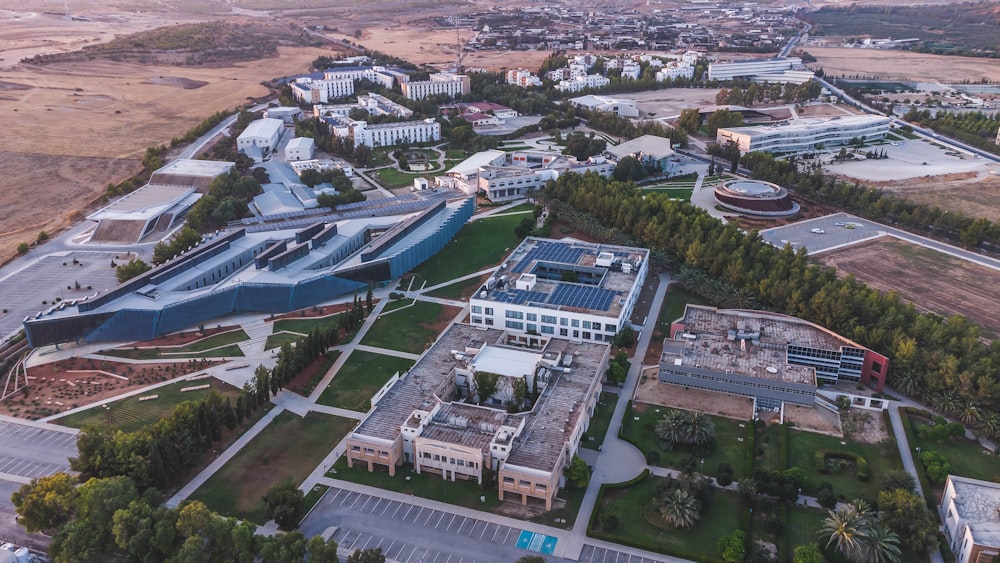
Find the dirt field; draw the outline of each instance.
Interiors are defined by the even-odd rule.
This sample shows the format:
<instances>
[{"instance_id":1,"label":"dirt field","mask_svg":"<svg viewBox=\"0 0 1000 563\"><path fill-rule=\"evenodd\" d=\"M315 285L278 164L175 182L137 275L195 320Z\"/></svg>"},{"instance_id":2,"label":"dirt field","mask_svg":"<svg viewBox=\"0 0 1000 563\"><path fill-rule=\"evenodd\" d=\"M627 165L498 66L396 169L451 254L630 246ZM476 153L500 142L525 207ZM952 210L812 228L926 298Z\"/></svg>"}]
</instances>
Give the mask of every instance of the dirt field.
<instances>
[{"instance_id":1,"label":"dirt field","mask_svg":"<svg viewBox=\"0 0 1000 563\"><path fill-rule=\"evenodd\" d=\"M843 437L843 433L839 415L821 407L804 407L785 403L784 412L784 422L792 423L796 426L805 430L839 437Z\"/></svg>"},{"instance_id":2,"label":"dirt field","mask_svg":"<svg viewBox=\"0 0 1000 563\"><path fill-rule=\"evenodd\" d=\"M741 420L751 419L753 415L753 404L751 399L744 397L681 387L679 386L659 383L657 377L658 367L644 369L634 397L635 401L700 412Z\"/></svg>"},{"instance_id":3,"label":"dirt field","mask_svg":"<svg viewBox=\"0 0 1000 563\"><path fill-rule=\"evenodd\" d=\"M907 51L829 47L814 47L810 46L805 49L817 58L817 62L809 65L812 69L823 68L827 77L843 75L849 76L858 75L926 82L961 82L965 80L976 82L984 78L991 82L1000 81L1000 60L913 53Z\"/></svg>"},{"instance_id":4,"label":"dirt field","mask_svg":"<svg viewBox=\"0 0 1000 563\"><path fill-rule=\"evenodd\" d=\"M1000 221L1000 176L983 171L913 179L897 182L879 182L870 184L898 194L916 202L939 207L943 209L967 214L974 217L984 217L993 221Z\"/></svg>"},{"instance_id":5,"label":"dirt field","mask_svg":"<svg viewBox=\"0 0 1000 563\"><path fill-rule=\"evenodd\" d=\"M1000 330L1000 272L928 249L891 238L883 238L823 254L820 259L825 264L835 267L842 273L852 273L861 281L883 291L896 290L901 297L912 302L920 308L942 314L962 314L983 328L984 336L994 338ZM879 268L871 268L870 264L878 264Z\"/></svg>"}]
</instances>

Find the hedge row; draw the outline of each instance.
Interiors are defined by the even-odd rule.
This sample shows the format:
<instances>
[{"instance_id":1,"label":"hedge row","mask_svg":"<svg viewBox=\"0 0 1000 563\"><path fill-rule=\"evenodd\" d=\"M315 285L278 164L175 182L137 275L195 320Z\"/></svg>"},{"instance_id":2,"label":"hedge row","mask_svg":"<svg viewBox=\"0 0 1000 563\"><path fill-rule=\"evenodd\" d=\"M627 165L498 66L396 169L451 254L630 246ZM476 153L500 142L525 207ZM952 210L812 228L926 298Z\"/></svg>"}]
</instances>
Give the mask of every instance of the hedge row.
<instances>
[{"instance_id":1,"label":"hedge row","mask_svg":"<svg viewBox=\"0 0 1000 563\"><path fill-rule=\"evenodd\" d=\"M855 462L857 467L856 476L859 481L867 481L870 477L870 472L867 460L863 457L857 454L851 452L836 450L817 450L814 455L814 459L815 469L822 474L827 474L826 461L826 456L838 457L846 459L851 459Z\"/></svg>"},{"instance_id":2,"label":"hedge row","mask_svg":"<svg viewBox=\"0 0 1000 563\"><path fill-rule=\"evenodd\" d=\"M937 507L938 503L934 496L932 487L926 474L926 470L919 459L915 459L914 462L917 472L918 481L922 490L925 501L938 522L939 518ZM903 428L911 451L915 446L915 432L909 418L910 413L920 416L926 416L931 417L929 412L922 410L903 407L899 409Z\"/></svg>"}]
</instances>

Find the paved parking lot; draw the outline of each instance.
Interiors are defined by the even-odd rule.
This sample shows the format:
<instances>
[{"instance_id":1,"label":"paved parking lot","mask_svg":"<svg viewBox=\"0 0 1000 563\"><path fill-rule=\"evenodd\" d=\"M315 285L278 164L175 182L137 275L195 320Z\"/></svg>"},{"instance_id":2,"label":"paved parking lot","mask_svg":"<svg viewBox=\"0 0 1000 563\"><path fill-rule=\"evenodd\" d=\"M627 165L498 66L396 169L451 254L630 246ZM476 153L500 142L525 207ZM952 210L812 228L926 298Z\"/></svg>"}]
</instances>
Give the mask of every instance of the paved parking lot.
<instances>
[{"instance_id":1,"label":"paved parking lot","mask_svg":"<svg viewBox=\"0 0 1000 563\"><path fill-rule=\"evenodd\" d=\"M659 563L666 559L652 559L590 545L584 545L580 558L580 562L597 563Z\"/></svg>"},{"instance_id":2,"label":"paved parking lot","mask_svg":"<svg viewBox=\"0 0 1000 563\"><path fill-rule=\"evenodd\" d=\"M794 250L804 247L811 254L851 244L883 234L884 228L869 221L844 213L834 214L761 231L761 237L766 241L781 248L787 243L791 244ZM814 229L821 229L822 233L813 232Z\"/></svg>"},{"instance_id":3,"label":"paved parking lot","mask_svg":"<svg viewBox=\"0 0 1000 563\"><path fill-rule=\"evenodd\" d=\"M515 547L524 530L401 502L332 487L302 525L302 531L308 536L319 534L332 525L338 527L334 537L343 548L356 549L381 547L388 559L411 563L449 562L454 563L513 561L532 552Z\"/></svg>"},{"instance_id":4,"label":"paved parking lot","mask_svg":"<svg viewBox=\"0 0 1000 563\"><path fill-rule=\"evenodd\" d=\"M27 479L45 476L69 469L69 457L74 457L78 454L75 434L18 423L6 419L0 421L0 442L5 446L0 454L0 473L8 474Z\"/></svg>"}]
</instances>

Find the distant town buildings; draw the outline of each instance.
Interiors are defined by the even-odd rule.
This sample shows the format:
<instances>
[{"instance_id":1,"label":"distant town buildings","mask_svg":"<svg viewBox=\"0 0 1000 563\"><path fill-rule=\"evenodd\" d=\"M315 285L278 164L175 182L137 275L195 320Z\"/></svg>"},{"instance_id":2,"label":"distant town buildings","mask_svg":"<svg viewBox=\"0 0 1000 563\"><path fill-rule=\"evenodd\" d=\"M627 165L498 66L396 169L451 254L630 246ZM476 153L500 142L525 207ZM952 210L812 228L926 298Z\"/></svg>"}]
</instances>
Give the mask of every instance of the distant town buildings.
<instances>
[{"instance_id":1,"label":"distant town buildings","mask_svg":"<svg viewBox=\"0 0 1000 563\"><path fill-rule=\"evenodd\" d=\"M672 61L663 64L656 73L655 77L657 81L673 80L680 79L693 79L695 67L690 63L683 61Z\"/></svg>"},{"instance_id":2,"label":"distant town buildings","mask_svg":"<svg viewBox=\"0 0 1000 563\"><path fill-rule=\"evenodd\" d=\"M436 73L430 75L429 80L425 81L415 81L403 82L401 86L402 92L405 97L412 100L420 100L432 95L446 95L452 98L470 93L470 81L467 75L448 73Z\"/></svg>"},{"instance_id":3,"label":"distant town buildings","mask_svg":"<svg viewBox=\"0 0 1000 563\"><path fill-rule=\"evenodd\" d=\"M831 118L805 118L769 125L728 128L720 128L717 133L717 142L723 144L731 141L737 144L741 152L765 151L775 153L807 153L848 144L853 140L861 140L870 141L882 138L889 132L891 120L883 116L857 115Z\"/></svg>"},{"instance_id":4,"label":"distant town buildings","mask_svg":"<svg viewBox=\"0 0 1000 563\"><path fill-rule=\"evenodd\" d=\"M956 563L977 563L994 561L1000 553L1000 484L953 475L949 475L946 482L939 507L939 512L947 538L949 547L955 558Z\"/></svg>"},{"instance_id":5,"label":"distant town buildings","mask_svg":"<svg viewBox=\"0 0 1000 563\"><path fill-rule=\"evenodd\" d=\"M785 402L811 407L817 402L816 386L834 384L842 380L863 384L880 392L884 387L890 361L886 357L820 326L791 316L755 310L725 310L690 304L685 307L684 316L672 322L669 339L665 339L659 365L659 382L754 398L756 409L779 410Z\"/></svg>"},{"instance_id":6,"label":"distant town buildings","mask_svg":"<svg viewBox=\"0 0 1000 563\"><path fill-rule=\"evenodd\" d=\"M478 326L503 328L512 332L595 342L610 342L614 335L626 327L631 327L631 315L648 270L649 251L645 249L563 240L553 240L527 237L470 300L470 323Z\"/></svg>"},{"instance_id":7,"label":"distant town buildings","mask_svg":"<svg viewBox=\"0 0 1000 563\"><path fill-rule=\"evenodd\" d=\"M596 74L591 75L580 75L569 79L561 80L554 88L563 92L577 92L586 89L600 88L609 85L611 80L602 75Z\"/></svg>"},{"instance_id":8,"label":"distant town buildings","mask_svg":"<svg viewBox=\"0 0 1000 563\"><path fill-rule=\"evenodd\" d=\"M529 71L525 69L513 69L506 72L506 83L518 86L525 88L543 86L540 78Z\"/></svg>"}]
</instances>

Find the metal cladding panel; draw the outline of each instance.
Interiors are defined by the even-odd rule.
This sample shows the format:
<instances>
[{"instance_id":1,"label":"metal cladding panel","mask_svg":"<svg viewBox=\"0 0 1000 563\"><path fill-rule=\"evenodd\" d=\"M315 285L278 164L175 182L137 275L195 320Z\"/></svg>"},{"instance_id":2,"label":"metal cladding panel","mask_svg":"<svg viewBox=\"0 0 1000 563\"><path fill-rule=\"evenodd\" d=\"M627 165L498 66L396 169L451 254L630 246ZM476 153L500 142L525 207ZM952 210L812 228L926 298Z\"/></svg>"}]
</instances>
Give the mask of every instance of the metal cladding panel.
<instances>
[{"instance_id":1,"label":"metal cladding panel","mask_svg":"<svg viewBox=\"0 0 1000 563\"><path fill-rule=\"evenodd\" d=\"M255 268L259 270L267 266L271 258L280 254L287 250L287 241L280 241L256 256L254 260Z\"/></svg>"},{"instance_id":2,"label":"metal cladding panel","mask_svg":"<svg viewBox=\"0 0 1000 563\"><path fill-rule=\"evenodd\" d=\"M226 289L180 302L164 308L156 328L156 334L160 335L169 333L229 314L234 311L238 287L232 287Z\"/></svg>"},{"instance_id":3,"label":"metal cladding panel","mask_svg":"<svg viewBox=\"0 0 1000 563\"><path fill-rule=\"evenodd\" d=\"M295 233L295 243L300 244L313 238L317 234L321 232L324 228L324 223L320 222L299 231Z\"/></svg>"},{"instance_id":4,"label":"metal cladding panel","mask_svg":"<svg viewBox=\"0 0 1000 563\"><path fill-rule=\"evenodd\" d=\"M285 284L243 283L239 287L235 305L236 311L253 311L278 313L290 311L293 287Z\"/></svg>"},{"instance_id":5,"label":"metal cladding panel","mask_svg":"<svg viewBox=\"0 0 1000 563\"><path fill-rule=\"evenodd\" d=\"M50 344L73 341L80 339L107 321L115 313L97 313L68 318L44 319L25 321L23 325L29 344L33 348Z\"/></svg>"},{"instance_id":6,"label":"metal cladding panel","mask_svg":"<svg viewBox=\"0 0 1000 563\"><path fill-rule=\"evenodd\" d=\"M109 341L125 341L146 340L154 338L160 312L156 310L146 310L124 309L114 313L105 323L85 336L84 340L88 342Z\"/></svg>"},{"instance_id":7,"label":"metal cladding panel","mask_svg":"<svg viewBox=\"0 0 1000 563\"><path fill-rule=\"evenodd\" d=\"M301 282L296 285L292 297L292 310L317 304L351 292L367 288L367 284L359 281L349 280L330 275L326 275Z\"/></svg>"}]
</instances>

